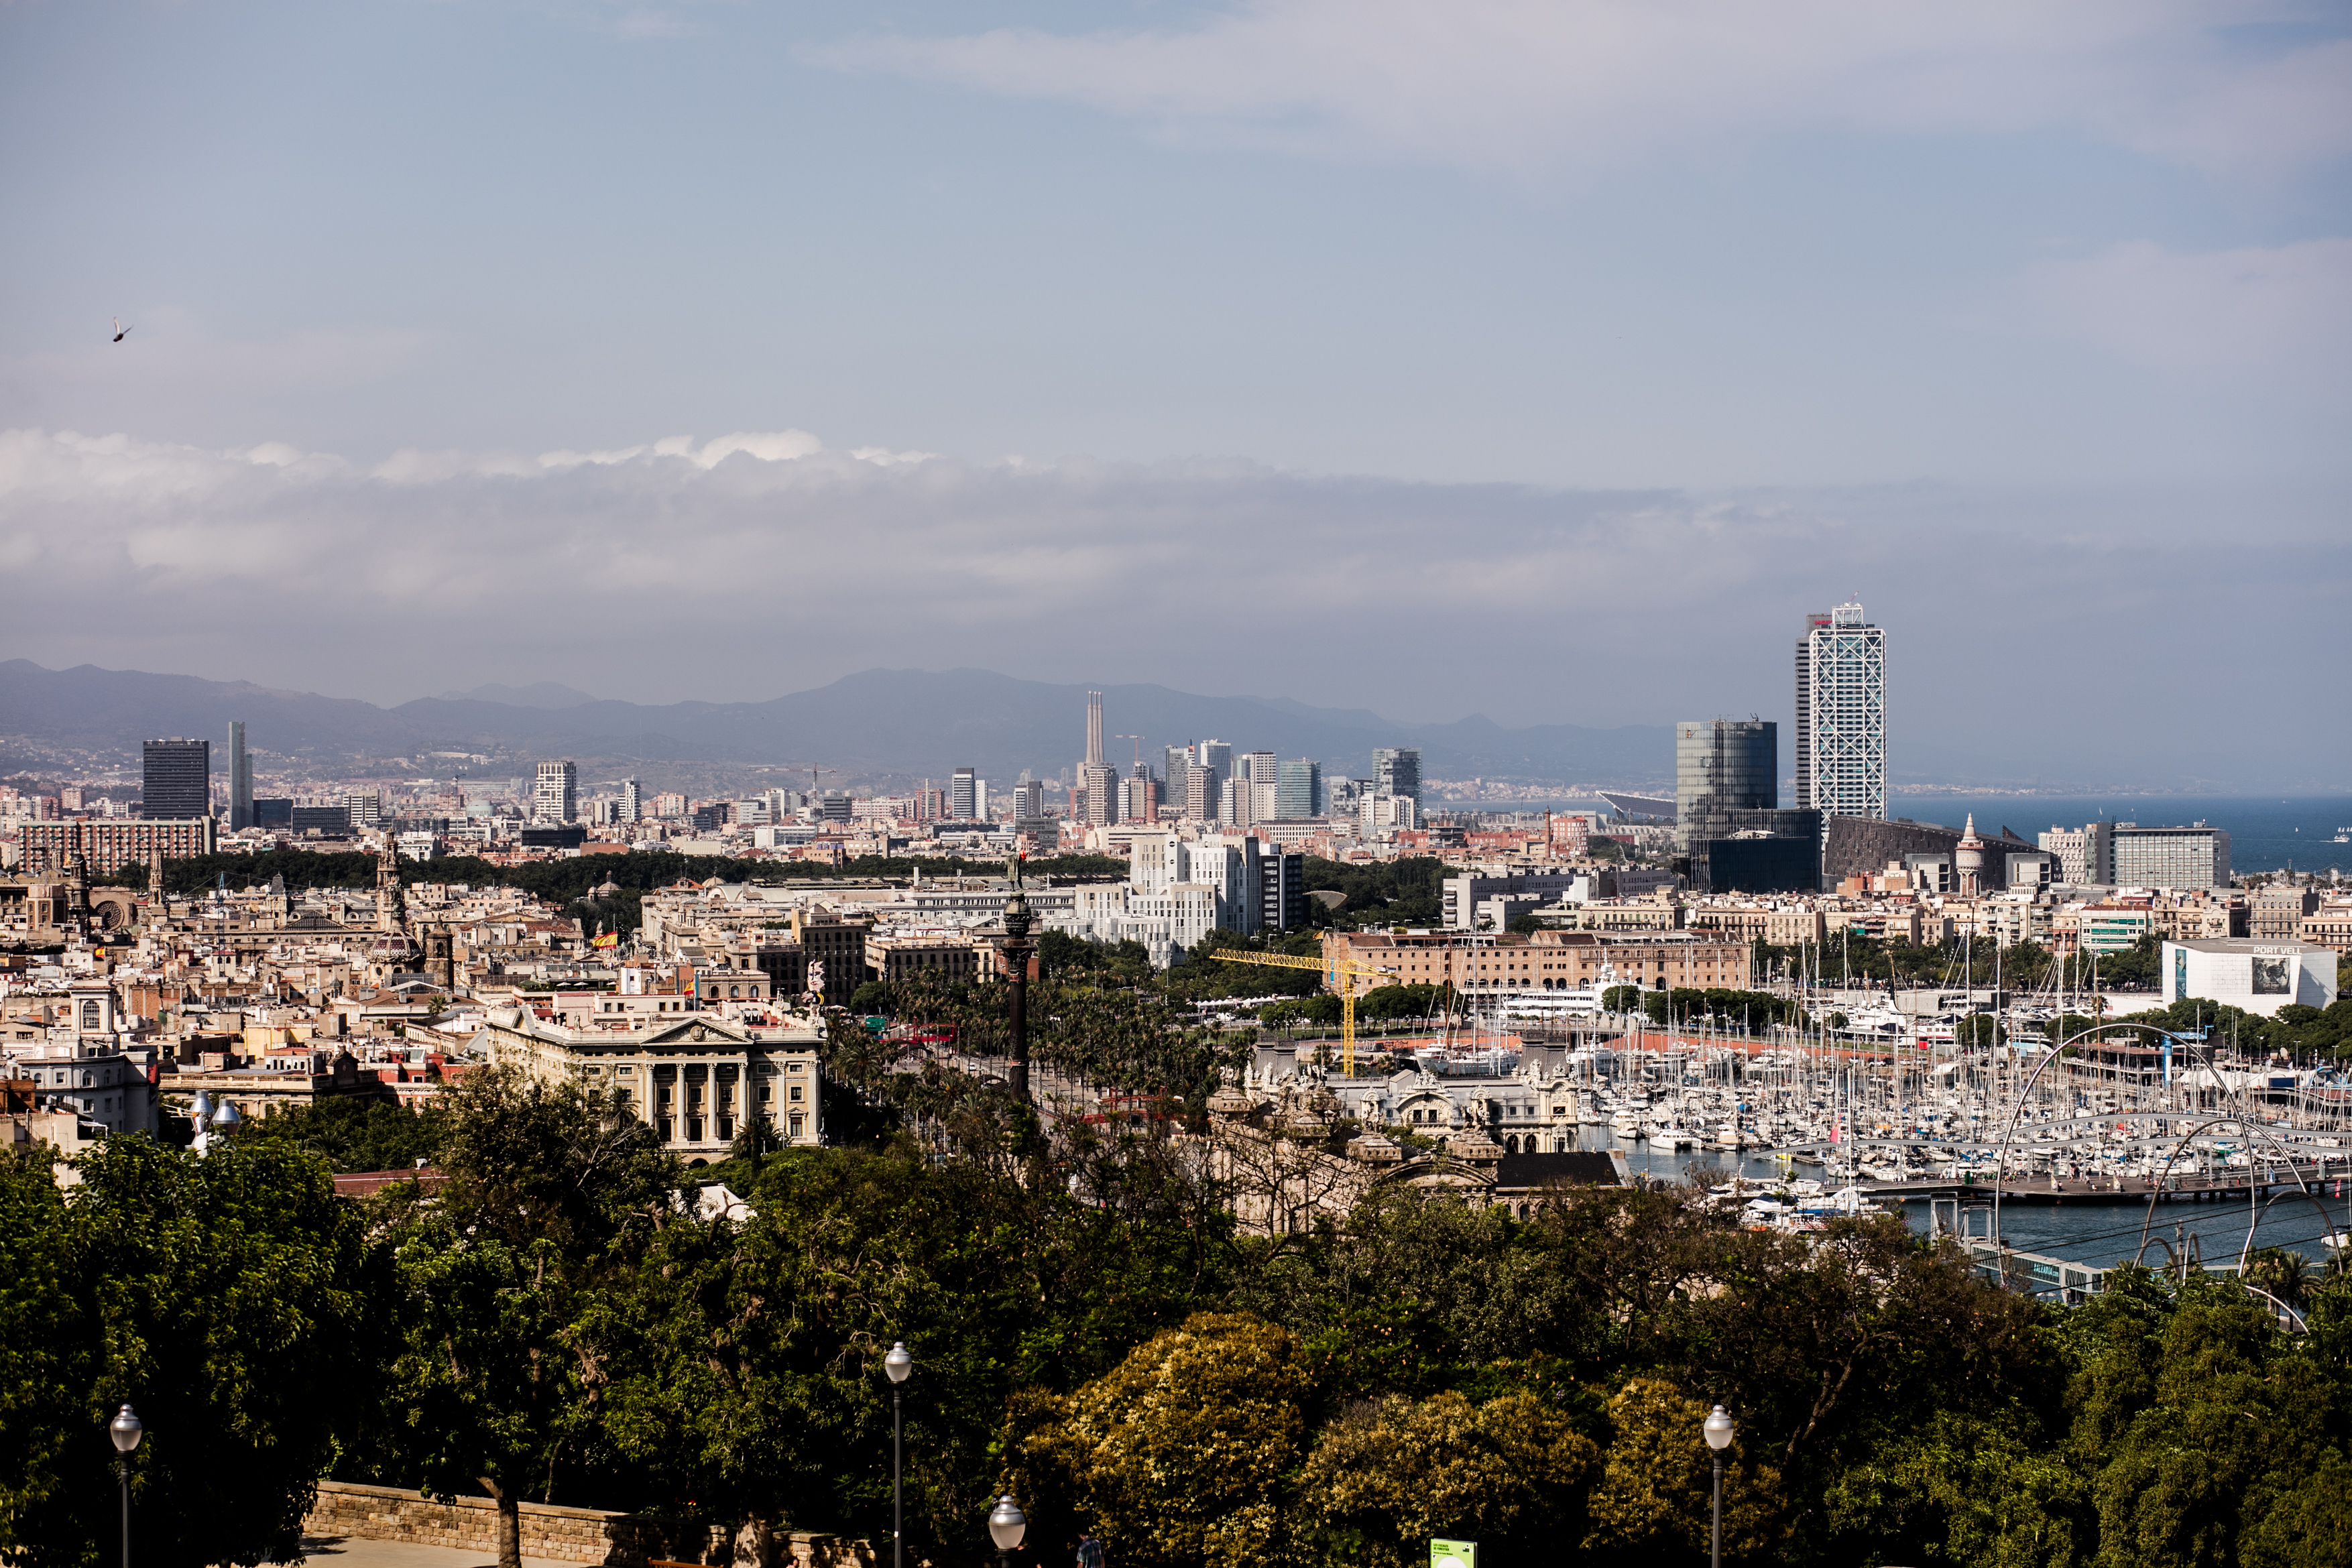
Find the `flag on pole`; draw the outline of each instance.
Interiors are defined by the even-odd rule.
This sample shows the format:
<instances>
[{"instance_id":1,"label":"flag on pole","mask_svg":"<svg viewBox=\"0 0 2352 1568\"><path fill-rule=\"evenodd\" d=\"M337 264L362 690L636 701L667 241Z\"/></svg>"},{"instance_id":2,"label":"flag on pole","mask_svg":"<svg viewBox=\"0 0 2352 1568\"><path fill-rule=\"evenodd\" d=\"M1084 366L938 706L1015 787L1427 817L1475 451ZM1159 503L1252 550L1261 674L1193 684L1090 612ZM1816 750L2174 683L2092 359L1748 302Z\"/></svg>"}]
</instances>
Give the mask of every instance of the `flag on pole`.
<instances>
[{"instance_id":1,"label":"flag on pole","mask_svg":"<svg viewBox=\"0 0 2352 1568\"><path fill-rule=\"evenodd\" d=\"M614 948L619 945L619 937L616 932L606 931L594 937L592 942L592 946L595 948Z\"/></svg>"}]
</instances>

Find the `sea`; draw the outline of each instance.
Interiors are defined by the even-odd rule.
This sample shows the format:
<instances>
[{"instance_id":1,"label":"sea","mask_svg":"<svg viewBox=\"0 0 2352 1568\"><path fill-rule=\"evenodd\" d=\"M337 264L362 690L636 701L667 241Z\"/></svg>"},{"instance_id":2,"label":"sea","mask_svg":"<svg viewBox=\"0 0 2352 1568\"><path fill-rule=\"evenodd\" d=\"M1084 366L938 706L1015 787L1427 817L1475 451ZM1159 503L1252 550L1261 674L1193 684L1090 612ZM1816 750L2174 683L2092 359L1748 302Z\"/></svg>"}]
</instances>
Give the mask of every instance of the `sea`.
<instances>
[{"instance_id":1,"label":"sea","mask_svg":"<svg viewBox=\"0 0 2352 1568\"><path fill-rule=\"evenodd\" d=\"M1888 815L1958 827L1973 812L1980 833L2007 826L2029 843L2053 826L2076 830L2095 821L2127 821L2145 826L2188 825L2200 821L2231 833L2231 862L2234 874L2287 870L2352 875L2352 842L2334 842L2339 831L2352 840L2352 794L2301 798L2154 795L2089 797L1899 794L1889 798Z\"/></svg>"},{"instance_id":2,"label":"sea","mask_svg":"<svg viewBox=\"0 0 2352 1568\"><path fill-rule=\"evenodd\" d=\"M2004 825L2030 844L2053 826L2076 830L2093 821L2129 821L2144 826L2188 825L2201 821L2230 832L2233 873L2292 870L2352 877L2352 841L2335 842L2339 831L2352 841L2352 793L2317 797L2217 797L2166 794L2072 797L2033 794L1898 794L1889 798L1888 815L1960 828L1972 813L1981 832L1997 834ZM1609 810L1600 800L1567 800L1512 806L1512 810ZM1464 809L1503 810L1465 802Z\"/></svg>"},{"instance_id":3,"label":"sea","mask_svg":"<svg viewBox=\"0 0 2352 1568\"><path fill-rule=\"evenodd\" d=\"M2242 1202L2158 1206L2150 1221L2146 1203L2059 1206L2004 1202L2000 1213L2001 1233L2019 1249L2103 1268L2131 1260L2139 1251L2142 1225L2179 1250L2193 1237L2199 1256L2210 1262L2234 1262L2252 1231L2254 1248L2277 1247L2325 1262L2328 1222L2341 1234L2352 1234L2352 1181L2331 1174L2325 1185L2316 1185L2316 1204L2294 1197L2267 1202L2257 1208ZM1769 1157L1652 1148L1651 1143L1612 1143L1605 1124L1583 1128L1583 1147L1622 1149L1634 1174L1678 1182L1695 1161L1767 1181L1780 1176L1781 1167ZM1908 1224L1925 1235L1929 1228L1929 1206L1923 1199L1903 1205ZM2150 1241L2146 1257L2161 1263L2165 1250ZM1796 1174L1822 1180L1819 1167L1801 1167Z\"/></svg>"}]
</instances>

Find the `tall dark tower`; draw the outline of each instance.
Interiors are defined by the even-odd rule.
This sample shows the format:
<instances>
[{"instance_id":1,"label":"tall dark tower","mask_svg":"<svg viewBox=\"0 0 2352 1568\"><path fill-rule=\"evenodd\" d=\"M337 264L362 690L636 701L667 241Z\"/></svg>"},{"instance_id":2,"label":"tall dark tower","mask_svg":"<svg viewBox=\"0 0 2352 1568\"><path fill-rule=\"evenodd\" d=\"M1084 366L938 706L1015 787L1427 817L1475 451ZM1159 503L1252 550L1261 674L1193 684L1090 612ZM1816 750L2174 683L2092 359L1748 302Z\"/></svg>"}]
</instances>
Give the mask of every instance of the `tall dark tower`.
<instances>
[{"instance_id":1,"label":"tall dark tower","mask_svg":"<svg viewBox=\"0 0 2352 1568\"><path fill-rule=\"evenodd\" d=\"M147 740L143 746L142 817L151 820L187 820L209 817L209 741L176 737Z\"/></svg>"},{"instance_id":2,"label":"tall dark tower","mask_svg":"<svg viewBox=\"0 0 2352 1568\"><path fill-rule=\"evenodd\" d=\"M246 747L246 724L242 721L229 721L227 737L229 770L229 829L233 832L255 826L251 768Z\"/></svg>"}]
</instances>

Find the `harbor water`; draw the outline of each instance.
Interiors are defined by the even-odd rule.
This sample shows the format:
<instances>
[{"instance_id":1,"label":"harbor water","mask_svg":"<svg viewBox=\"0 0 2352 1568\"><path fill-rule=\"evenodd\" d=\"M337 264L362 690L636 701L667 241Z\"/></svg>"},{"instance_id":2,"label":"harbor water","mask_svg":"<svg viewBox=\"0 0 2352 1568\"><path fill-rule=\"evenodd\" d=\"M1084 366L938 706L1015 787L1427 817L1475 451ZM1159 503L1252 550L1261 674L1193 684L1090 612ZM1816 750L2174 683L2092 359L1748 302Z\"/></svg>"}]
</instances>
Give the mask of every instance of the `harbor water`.
<instances>
[{"instance_id":1,"label":"harbor water","mask_svg":"<svg viewBox=\"0 0 2352 1568\"><path fill-rule=\"evenodd\" d=\"M2252 1226L2254 1245L2300 1252L2315 1263L2326 1260L2326 1227L2319 1207L2296 1197L2250 1206L2242 1194L2236 1202L2156 1204L2152 1220L2146 1202L2050 1204L2005 1200L2000 1208L2000 1234L2017 1249L2100 1268L2130 1261L2139 1248L2142 1227L2178 1249L2190 1237L2206 1262L2227 1263L2236 1260ZM1608 1125L1590 1123L1582 1130L1581 1147L1622 1151L1633 1174L1659 1180L1680 1181L1695 1162L1757 1180L1777 1180L1786 1169L1775 1157L1654 1147L1648 1142L1612 1142ZM2352 1185L2332 1176L2316 1196L2339 1232L2352 1231ZM1907 1222L1923 1234L1929 1228L1929 1204L1921 1198L1903 1205ZM2150 1241L2145 1260L2159 1267L2165 1260L2164 1249ZM1822 1168L1800 1166L1796 1175L1823 1180ZM2292 1177L2283 1177L2284 1186L2293 1189Z\"/></svg>"}]
</instances>

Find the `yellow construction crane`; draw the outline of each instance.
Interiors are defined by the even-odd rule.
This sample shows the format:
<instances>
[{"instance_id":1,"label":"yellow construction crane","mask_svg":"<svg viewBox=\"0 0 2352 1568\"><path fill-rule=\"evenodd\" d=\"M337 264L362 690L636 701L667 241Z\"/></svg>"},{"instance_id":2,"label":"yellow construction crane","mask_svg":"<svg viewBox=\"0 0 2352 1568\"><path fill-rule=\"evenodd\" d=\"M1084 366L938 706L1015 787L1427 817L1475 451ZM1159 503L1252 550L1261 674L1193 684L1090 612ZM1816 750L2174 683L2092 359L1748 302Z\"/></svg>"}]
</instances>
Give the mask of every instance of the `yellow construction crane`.
<instances>
[{"instance_id":1,"label":"yellow construction crane","mask_svg":"<svg viewBox=\"0 0 2352 1568\"><path fill-rule=\"evenodd\" d=\"M1295 956L1290 955L1218 949L1213 956L1220 960L1321 972L1338 983L1343 1008L1343 1070L1348 1077L1354 1077L1354 1007L1357 979L1365 977L1397 975L1397 970L1356 963L1352 960Z\"/></svg>"}]
</instances>

